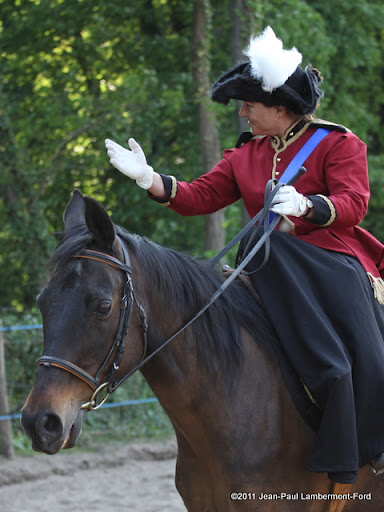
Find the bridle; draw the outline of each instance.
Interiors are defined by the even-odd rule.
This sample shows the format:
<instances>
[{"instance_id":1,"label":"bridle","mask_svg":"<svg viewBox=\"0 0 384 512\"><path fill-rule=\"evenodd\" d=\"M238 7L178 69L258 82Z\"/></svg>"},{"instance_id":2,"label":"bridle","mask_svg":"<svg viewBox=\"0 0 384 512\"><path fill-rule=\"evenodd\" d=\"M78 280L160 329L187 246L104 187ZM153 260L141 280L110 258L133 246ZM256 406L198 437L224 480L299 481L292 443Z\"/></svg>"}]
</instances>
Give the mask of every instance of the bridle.
<instances>
[{"instance_id":1,"label":"bridle","mask_svg":"<svg viewBox=\"0 0 384 512\"><path fill-rule=\"evenodd\" d=\"M119 368L120 364L125 348L125 338L127 336L133 309L134 302L138 308L143 334L143 350L141 359L139 364L144 360L147 350L147 334L148 326L144 309L137 301L135 296L131 277L132 269L129 254L122 240L118 237L120 241L124 262L105 253L87 249L72 257L89 259L99 261L107 264L124 272L124 281L121 300L120 298L120 315L118 327L113 342L107 355L99 369L94 377L76 365L68 361L52 356L48 356L44 355L38 359L37 364L48 368L52 366L68 372L75 376L87 384L94 390L90 400L81 406L82 409L95 410L103 405L110 393L114 391L123 380L116 382L113 381L114 374ZM101 376L110 364L110 369L105 381L106 382L100 383ZM106 391L104 398L98 403L98 395L102 390Z\"/></svg>"}]
</instances>

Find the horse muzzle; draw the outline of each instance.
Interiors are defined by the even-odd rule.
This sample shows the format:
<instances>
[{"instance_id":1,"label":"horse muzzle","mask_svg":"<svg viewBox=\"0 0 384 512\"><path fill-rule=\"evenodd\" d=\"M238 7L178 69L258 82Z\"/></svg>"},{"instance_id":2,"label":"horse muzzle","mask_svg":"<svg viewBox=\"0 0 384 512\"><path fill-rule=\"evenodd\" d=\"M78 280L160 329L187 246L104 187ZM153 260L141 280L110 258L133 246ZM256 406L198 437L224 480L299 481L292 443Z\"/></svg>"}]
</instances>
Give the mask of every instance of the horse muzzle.
<instances>
[{"instance_id":1,"label":"horse muzzle","mask_svg":"<svg viewBox=\"0 0 384 512\"><path fill-rule=\"evenodd\" d=\"M33 450L53 455L63 449L68 449L74 447L81 433L84 415L86 411L80 409L77 414L73 422L65 423L60 416L60 415L49 409L41 411L34 412L26 405L21 412L21 423L26 434L31 439Z\"/></svg>"}]
</instances>

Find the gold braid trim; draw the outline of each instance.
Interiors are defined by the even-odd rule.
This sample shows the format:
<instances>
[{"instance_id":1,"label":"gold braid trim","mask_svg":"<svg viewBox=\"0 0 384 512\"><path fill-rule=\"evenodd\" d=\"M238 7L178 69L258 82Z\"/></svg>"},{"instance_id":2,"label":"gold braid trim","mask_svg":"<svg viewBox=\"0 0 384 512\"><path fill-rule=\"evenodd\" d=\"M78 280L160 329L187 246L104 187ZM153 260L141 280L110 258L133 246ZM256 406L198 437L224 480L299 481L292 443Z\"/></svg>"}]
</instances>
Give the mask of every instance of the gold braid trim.
<instances>
[{"instance_id":1,"label":"gold braid trim","mask_svg":"<svg viewBox=\"0 0 384 512\"><path fill-rule=\"evenodd\" d=\"M371 283L371 285L374 291L374 297L377 299L380 304L384 305L384 283L383 279L379 277L375 277L370 273L368 272L367 274Z\"/></svg>"},{"instance_id":2,"label":"gold braid trim","mask_svg":"<svg viewBox=\"0 0 384 512\"><path fill-rule=\"evenodd\" d=\"M171 192L170 199L174 199L176 197L177 191L177 179L173 176L170 175L169 178L171 178L172 182L172 187Z\"/></svg>"},{"instance_id":3,"label":"gold braid trim","mask_svg":"<svg viewBox=\"0 0 384 512\"><path fill-rule=\"evenodd\" d=\"M330 199L328 197L321 194L318 194L315 196L320 197L327 203L330 211L330 217L328 221L324 224L320 226L322 227L327 227L333 223L336 219L336 209L334 205Z\"/></svg>"}]
</instances>

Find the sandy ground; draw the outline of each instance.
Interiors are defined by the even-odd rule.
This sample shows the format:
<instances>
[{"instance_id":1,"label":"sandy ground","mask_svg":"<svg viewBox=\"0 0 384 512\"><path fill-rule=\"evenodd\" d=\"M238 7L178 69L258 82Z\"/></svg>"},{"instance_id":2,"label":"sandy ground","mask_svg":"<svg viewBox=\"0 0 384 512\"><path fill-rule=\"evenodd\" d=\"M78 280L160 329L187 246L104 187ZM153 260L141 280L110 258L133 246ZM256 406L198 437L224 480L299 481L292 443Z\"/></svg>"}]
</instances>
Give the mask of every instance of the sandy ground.
<instances>
[{"instance_id":1,"label":"sandy ground","mask_svg":"<svg viewBox=\"0 0 384 512\"><path fill-rule=\"evenodd\" d=\"M0 457L0 512L66 512L73 510L84 512L122 512L129 511L152 512L187 512L174 485L176 441L164 442L140 442L117 447L104 447L93 453L73 452L62 452L54 456L42 455L27 457L18 457L10 461Z\"/></svg>"}]
</instances>

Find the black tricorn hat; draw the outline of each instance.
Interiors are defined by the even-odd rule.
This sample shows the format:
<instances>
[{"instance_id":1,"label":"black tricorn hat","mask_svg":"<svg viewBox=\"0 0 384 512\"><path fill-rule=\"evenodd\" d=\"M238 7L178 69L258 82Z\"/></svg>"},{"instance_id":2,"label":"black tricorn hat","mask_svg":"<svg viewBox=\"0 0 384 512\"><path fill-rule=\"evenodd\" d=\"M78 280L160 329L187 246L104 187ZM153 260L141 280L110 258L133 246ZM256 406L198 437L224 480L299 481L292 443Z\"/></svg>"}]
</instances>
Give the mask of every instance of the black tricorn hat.
<instances>
[{"instance_id":1,"label":"black tricorn hat","mask_svg":"<svg viewBox=\"0 0 384 512\"><path fill-rule=\"evenodd\" d=\"M310 66L303 69L296 63L301 61L301 54L294 48L288 51L283 49L281 40L277 39L272 29L268 27L261 35L252 39L246 54L250 57L250 62L244 62L235 66L223 74L212 87L211 94L212 101L227 105L231 99L253 102L259 102L269 106L278 105L286 106L293 113L301 116L313 113L316 109L319 101L323 94L319 87L322 78L318 70Z\"/></svg>"},{"instance_id":2,"label":"black tricorn hat","mask_svg":"<svg viewBox=\"0 0 384 512\"><path fill-rule=\"evenodd\" d=\"M234 99L251 102L259 102L269 106L278 105L284 105L293 113L297 115L303 115L312 114L316 109L319 101L323 94L318 87L318 84L321 80L319 73L315 68L307 67L304 71L299 65L296 70L282 86L270 92L263 89L260 81L253 78L250 72L250 64L246 62L236 66L222 75L213 86L211 92L211 97L213 101L227 105L231 99Z\"/></svg>"}]
</instances>

